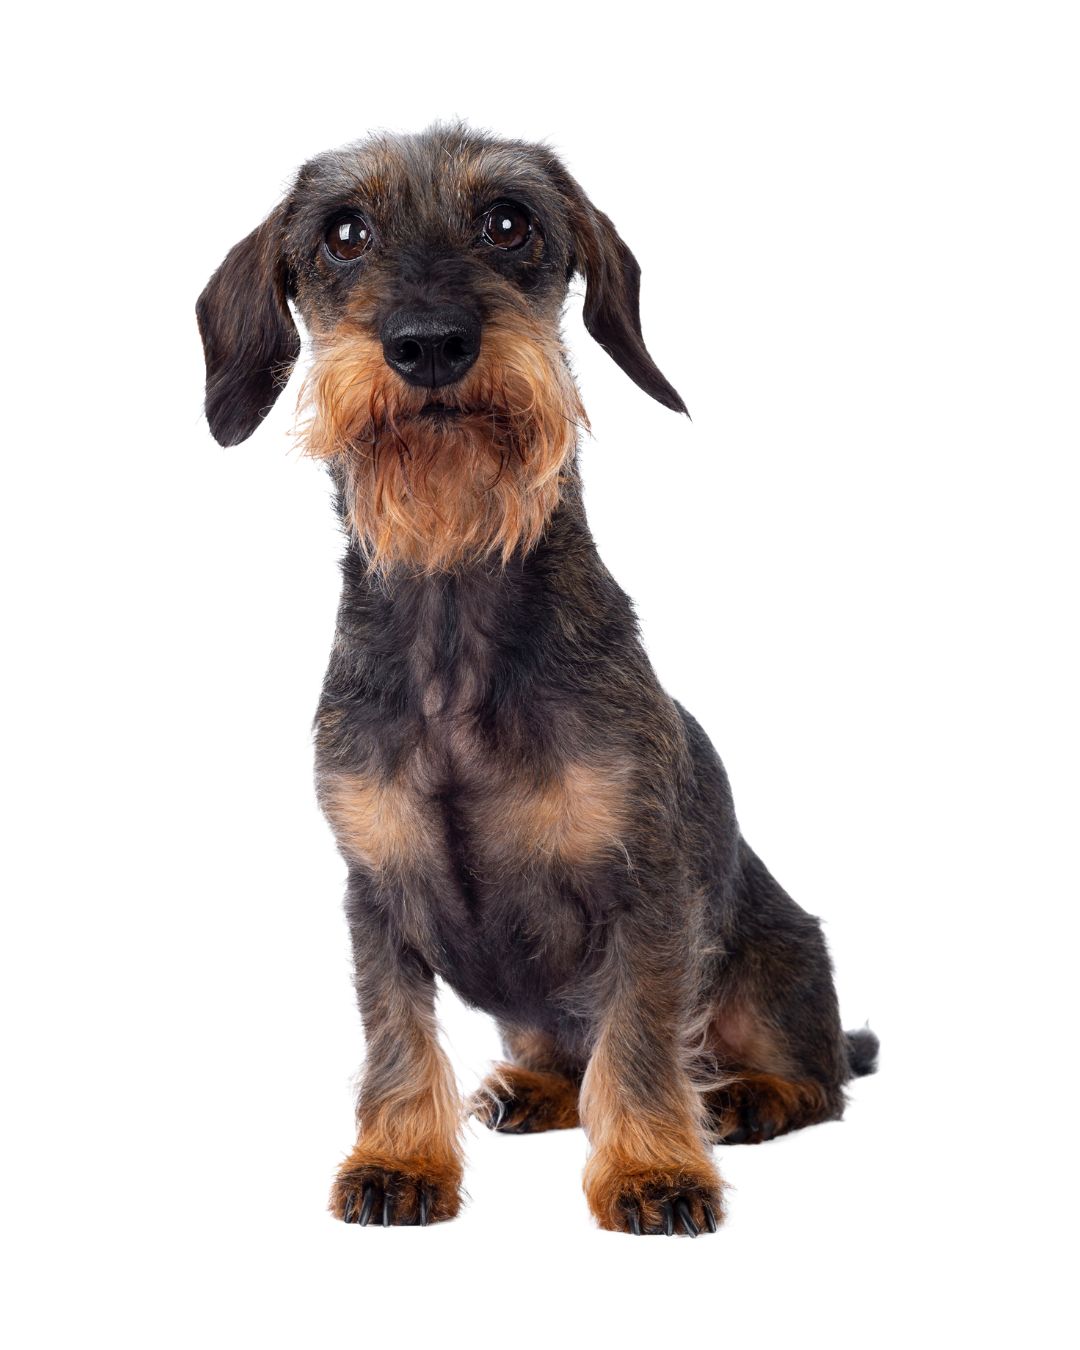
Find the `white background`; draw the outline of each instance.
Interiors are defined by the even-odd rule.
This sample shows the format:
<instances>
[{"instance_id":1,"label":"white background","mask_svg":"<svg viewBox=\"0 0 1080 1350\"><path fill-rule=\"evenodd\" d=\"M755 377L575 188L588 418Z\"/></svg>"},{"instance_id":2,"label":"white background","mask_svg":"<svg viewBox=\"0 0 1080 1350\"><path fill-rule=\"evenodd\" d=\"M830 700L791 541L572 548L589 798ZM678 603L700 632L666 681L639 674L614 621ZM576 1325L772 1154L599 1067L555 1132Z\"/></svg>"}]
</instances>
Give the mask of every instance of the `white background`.
<instances>
[{"instance_id":1,"label":"white background","mask_svg":"<svg viewBox=\"0 0 1080 1350\"><path fill-rule=\"evenodd\" d=\"M1077 369L1080 304L1076 10L1068 5L975 3L458 7L411 5L55 6L16 21L5 73L7 331L3 482L5 861L3 980L6 1342L10 1346L647 1345L1064 1345L1075 1143ZM380 126L409 130L454 114L511 135L550 139L642 261L645 337L695 419L680 419L640 394L583 332L577 295L565 323L595 436L583 447L588 505L601 554L636 602L662 680L699 715L727 761L745 834L798 901L825 919L847 1025L870 1021L883 1039L881 1074L854 1085L848 1119L760 1147L718 1151L731 1188L729 1223L709 1240L634 1242L593 1228L580 1189L582 1133L470 1139L469 1206L458 1222L427 1230L362 1230L332 1222L324 1210L333 1169L351 1143L351 1076L363 1053L340 907L344 870L312 798L309 729L332 632L340 546L323 473L289 441L295 382L253 441L222 451L203 424L194 299L225 251L260 220L304 157ZM444 1026L466 1088L497 1050L490 1024L443 995Z\"/></svg>"}]
</instances>

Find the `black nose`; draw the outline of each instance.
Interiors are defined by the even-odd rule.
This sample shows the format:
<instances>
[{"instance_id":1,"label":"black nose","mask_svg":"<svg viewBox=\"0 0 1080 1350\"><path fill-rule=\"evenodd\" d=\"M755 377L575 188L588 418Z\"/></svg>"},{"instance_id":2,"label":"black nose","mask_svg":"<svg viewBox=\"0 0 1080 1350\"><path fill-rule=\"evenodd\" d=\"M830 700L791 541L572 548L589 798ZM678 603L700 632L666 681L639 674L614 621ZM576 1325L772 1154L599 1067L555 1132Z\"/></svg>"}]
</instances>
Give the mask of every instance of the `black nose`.
<instances>
[{"instance_id":1,"label":"black nose","mask_svg":"<svg viewBox=\"0 0 1080 1350\"><path fill-rule=\"evenodd\" d=\"M475 362L480 348L480 322L461 306L445 305L436 307L400 309L391 314L382 327L380 334L387 363L412 385L434 388L452 383L460 379Z\"/></svg>"}]
</instances>

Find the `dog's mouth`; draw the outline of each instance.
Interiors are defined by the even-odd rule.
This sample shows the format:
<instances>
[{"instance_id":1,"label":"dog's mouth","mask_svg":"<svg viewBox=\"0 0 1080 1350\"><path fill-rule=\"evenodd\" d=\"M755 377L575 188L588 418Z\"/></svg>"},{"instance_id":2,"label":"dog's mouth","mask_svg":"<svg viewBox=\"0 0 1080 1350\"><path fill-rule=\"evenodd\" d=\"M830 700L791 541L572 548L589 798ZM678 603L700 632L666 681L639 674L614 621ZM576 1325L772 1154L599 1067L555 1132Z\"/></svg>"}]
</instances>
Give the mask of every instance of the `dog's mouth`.
<instances>
[{"instance_id":1,"label":"dog's mouth","mask_svg":"<svg viewBox=\"0 0 1080 1350\"><path fill-rule=\"evenodd\" d=\"M438 422L452 421L458 419L467 414L471 410L448 404L440 400L430 400L421 407L417 415L422 418Z\"/></svg>"}]
</instances>

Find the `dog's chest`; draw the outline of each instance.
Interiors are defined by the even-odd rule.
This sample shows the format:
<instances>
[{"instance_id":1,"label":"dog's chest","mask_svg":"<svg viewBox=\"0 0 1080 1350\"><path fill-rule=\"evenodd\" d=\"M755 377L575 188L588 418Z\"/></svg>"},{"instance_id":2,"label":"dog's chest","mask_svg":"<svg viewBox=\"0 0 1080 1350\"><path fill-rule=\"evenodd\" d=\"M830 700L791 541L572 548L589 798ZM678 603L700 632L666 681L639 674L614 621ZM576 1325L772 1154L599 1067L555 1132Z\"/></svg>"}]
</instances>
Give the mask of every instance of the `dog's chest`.
<instances>
[{"instance_id":1,"label":"dog's chest","mask_svg":"<svg viewBox=\"0 0 1080 1350\"><path fill-rule=\"evenodd\" d=\"M505 982L507 1000L531 980L540 999L578 968L596 910L604 908L608 875L627 875L626 838L632 802L633 763L623 754L585 749L572 704L542 681L500 664L499 617L477 604L452 603L444 588L433 588L415 607L396 710L388 701L384 714L366 704L363 717L352 719L351 751L330 756L320 765L320 797L342 851L351 864L371 879L380 904L398 916L403 935L466 996L483 1003Z\"/></svg>"},{"instance_id":2,"label":"dog's chest","mask_svg":"<svg viewBox=\"0 0 1080 1350\"><path fill-rule=\"evenodd\" d=\"M344 854L385 881L415 890L428 880L466 892L512 890L550 874L566 875L625 853L623 837L629 814L632 765L622 756L566 752L535 758L494 747L481 720L467 704L448 703L439 688L426 689L427 711L407 750L394 758L395 769L323 770L319 794Z\"/></svg>"}]
</instances>

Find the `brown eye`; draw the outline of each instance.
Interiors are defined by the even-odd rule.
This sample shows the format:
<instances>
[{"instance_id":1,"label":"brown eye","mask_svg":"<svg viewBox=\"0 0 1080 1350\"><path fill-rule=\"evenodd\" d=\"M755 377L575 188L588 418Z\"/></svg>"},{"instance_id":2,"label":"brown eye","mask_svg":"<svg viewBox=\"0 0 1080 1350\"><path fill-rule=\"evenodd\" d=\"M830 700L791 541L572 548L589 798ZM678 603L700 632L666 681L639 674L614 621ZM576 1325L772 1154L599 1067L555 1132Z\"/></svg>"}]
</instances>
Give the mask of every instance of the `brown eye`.
<instances>
[{"instance_id":1,"label":"brown eye","mask_svg":"<svg viewBox=\"0 0 1080 1350\"><path fill-rule=\"evenodd\" d=\"M521 207L512 203L500 203L490 210L484 221L483 237L486 242L499 249L510 250L519 248L529 239L531 232L531 224L527 212Z\"/></svg>"},{"instance_id":2,"label":"brown eye","mask_svg":"<svg viewBox=\"0 0 1080 1350\"><path fill-rule=\"evenodd\" d=\"M361 256L370 246L372 236L370 228L365 220L357 214L349 214L338 218L328 226L324 238L327 249L334 258L344 261L351 261Z\"/></svg>"}]
</instances>

